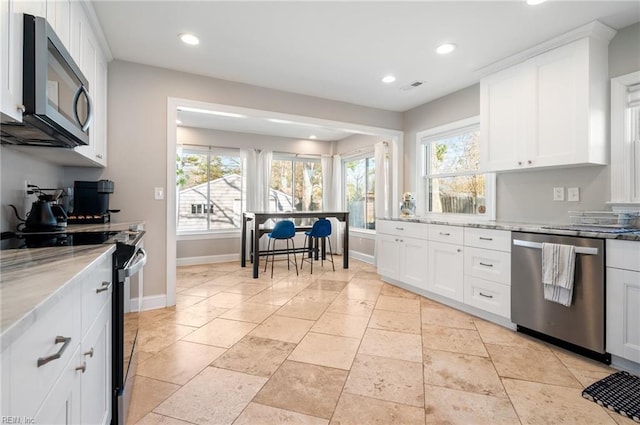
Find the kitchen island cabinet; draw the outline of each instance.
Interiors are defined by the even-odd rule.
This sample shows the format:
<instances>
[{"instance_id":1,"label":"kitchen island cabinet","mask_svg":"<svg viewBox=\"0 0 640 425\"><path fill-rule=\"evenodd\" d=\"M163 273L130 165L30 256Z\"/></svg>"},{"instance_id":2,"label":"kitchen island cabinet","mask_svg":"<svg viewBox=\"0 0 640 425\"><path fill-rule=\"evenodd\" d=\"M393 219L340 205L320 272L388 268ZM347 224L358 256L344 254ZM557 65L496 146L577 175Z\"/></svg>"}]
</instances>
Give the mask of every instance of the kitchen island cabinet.
<instances>
[{"instance_id":1,"label":"kitchen island cabinet","mask_svg":"<svg viewBox=\"0 0 640 425\"><path fill-rule=\"evenodd\" d=\"M36 419L36 423L58 424L77 423L108 424L111 419L111 264L115 245L87 245L78 247L57 247L0 251L0 296L3 312L0 332L2 356L1 368L3 396L0 407L1 415Z\"/></svg>"}]
</instances>

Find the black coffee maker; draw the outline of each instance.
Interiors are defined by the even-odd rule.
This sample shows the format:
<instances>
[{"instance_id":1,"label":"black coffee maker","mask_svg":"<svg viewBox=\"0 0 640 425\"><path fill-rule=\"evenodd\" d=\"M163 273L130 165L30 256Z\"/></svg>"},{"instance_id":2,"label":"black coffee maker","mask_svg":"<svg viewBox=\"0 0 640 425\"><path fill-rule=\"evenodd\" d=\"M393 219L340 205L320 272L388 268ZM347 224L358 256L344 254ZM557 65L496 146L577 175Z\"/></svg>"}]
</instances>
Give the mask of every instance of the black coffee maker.
<instances>
[{"instance_id":1,"label":"black coffee maker","mask_svg":"<svg viewBox=\"0 0 640 425\"><path fill-rule=\"evenodd\" d=\"M74 198L73 205L74 205L73 214L69 215L68 222L78 224L82 223L86 224L93 223L106 223L110 222L109 195L114 192L114 182L109 180L100 180L96 181L75 181L73 194Z\"/></svg>"}]
</instances>

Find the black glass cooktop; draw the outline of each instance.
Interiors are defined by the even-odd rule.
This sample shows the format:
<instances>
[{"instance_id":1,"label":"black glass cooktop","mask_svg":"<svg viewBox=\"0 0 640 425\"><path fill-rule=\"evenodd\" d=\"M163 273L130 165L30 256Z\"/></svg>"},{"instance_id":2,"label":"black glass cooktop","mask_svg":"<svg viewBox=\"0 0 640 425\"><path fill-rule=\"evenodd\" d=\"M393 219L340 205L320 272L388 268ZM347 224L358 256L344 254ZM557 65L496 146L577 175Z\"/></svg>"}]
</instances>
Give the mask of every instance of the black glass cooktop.
<instances>
[{"instance_id":1,"label":"black glass cooktop","mask_svg":"<svg viewBox=\"0 0 640 425\"><path fill-rule=\"evenodd\" d=\"M64 232L42 233L33 233L3 234L3 238L0 244L0 249L4 250L9 249L32 248L64 246L68 246L91 245L107 243L116 243L115 236L120 232L114 231L105 231L103 232L88 232L68 233Z\"/></svg>"}]
</instances>

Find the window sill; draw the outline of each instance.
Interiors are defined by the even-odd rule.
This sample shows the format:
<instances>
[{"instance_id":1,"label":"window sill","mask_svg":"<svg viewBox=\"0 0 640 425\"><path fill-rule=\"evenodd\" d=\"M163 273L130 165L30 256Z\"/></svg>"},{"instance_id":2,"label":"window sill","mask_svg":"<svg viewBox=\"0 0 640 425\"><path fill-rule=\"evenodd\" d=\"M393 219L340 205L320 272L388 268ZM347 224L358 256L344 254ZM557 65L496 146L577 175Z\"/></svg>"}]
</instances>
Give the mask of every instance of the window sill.
<instances>
[{"instance_id":1,"label":"window sill","mask_svg":"<svg viewBox=\"0 0 640 425\"><path fill-rule=\"evenodd\" d=\"M230 239L237 238L241 236L241 230L230 230L228 231L207 232L197 233L178 233L176 236L177 241L199 240L216 239Z\"/></svg>"},{"instance_id":2,"label":"window sill","mask_svg":"<svg viewBox=\"0 0 640 425\"><path fill-rule=\"evenodd\" d=\"M365 229L349 227L349 232L350 236L356 236L367 239L375 239L376 233L376 231L374 230Z\"/></svg>"}]
</instances>

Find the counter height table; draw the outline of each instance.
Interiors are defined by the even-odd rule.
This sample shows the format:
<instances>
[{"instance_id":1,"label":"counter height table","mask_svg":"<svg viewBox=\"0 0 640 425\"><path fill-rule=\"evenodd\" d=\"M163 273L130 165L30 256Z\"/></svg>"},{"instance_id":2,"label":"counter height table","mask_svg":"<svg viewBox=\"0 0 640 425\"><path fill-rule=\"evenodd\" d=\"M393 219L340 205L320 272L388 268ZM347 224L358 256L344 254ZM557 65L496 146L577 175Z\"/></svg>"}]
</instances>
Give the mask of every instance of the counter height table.
<instances>
[{"instance_id":1,"label":"counter height table","mask_svg":"<svg viewBox=\"0 0 640 425\"><path fill-rule=\"evenodd\" d=\"M313 211L307 211L303 212L244 212L243 215L241 239L241 266L246 268L246 256L247 233L248 222L253 222L252 246L255 253L253 253L253 278L258 278L259 262L259 240L263 233L268 232L270 229L261 229L260 226L270 219L285 219L308 218L336 218L337 220L345 223L343 239L343 268L347 269L349 260L348 250L349 244L349 212Z\"/></svg>"}]
</instances>

